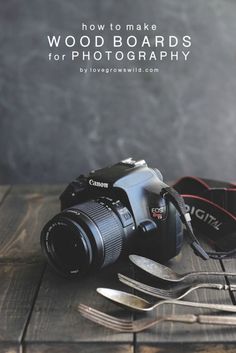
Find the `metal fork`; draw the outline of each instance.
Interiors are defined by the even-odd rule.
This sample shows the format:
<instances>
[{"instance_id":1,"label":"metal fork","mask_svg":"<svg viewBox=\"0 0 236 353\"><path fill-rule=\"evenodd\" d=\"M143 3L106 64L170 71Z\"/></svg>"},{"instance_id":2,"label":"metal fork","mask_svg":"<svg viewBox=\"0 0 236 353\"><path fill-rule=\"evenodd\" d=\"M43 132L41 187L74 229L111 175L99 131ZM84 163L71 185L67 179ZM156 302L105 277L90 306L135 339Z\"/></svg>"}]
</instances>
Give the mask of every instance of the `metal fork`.
<instances>
[{"instance_id":1,"label":"metal fork","mask_svg":"<svg viewBox=\"0 0 236 353\"><path fill-rule=\"evenodd\" d=\"M97 324L101 325L113 330L121 332L134 333L143 331L159 323L166 321L186 323L212 324L215 325L225 325L236 326L236 316L225 316L203 315L186 314L184 315L172 315L160 316L154 319L153 318L149 318L133 320L127 320L118 318L97 310L84 304L79 304L78 309L82 316Z\"/></svg>"},{"instance_id":2,"label":"metal fork","mask_svg":"<svg viewBox=\"0 0 236 353\"><path fill-rule=\"evenodd\" d=\"M183 298L190 293L195 290L202 288L209 288L221 290L227 290L236 291L236 285L229 285L210 283L203 283L190 286L189 285L185 286L181 285L178 285L173 288L168 289L164 289L153 287L135 280L119 273L118 272L118 277L121 282L131 287L140 291L158 298L167 299L173 299L178 300Z\"/></svg>"}]
</instances>

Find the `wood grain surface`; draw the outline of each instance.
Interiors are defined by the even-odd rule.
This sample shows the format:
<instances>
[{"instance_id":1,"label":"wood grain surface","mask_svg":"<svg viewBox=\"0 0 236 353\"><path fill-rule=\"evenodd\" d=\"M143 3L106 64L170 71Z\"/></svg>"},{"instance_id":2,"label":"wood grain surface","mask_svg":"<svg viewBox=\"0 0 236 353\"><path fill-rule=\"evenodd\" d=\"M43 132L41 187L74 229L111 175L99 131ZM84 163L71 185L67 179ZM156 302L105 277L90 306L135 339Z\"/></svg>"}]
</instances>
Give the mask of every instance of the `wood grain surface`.
<instances>
[{"instance_id":1,"label":"wood grain surface","mask_svg":"<svg viewBox=\"0 0 236 353\"><path fill-rule=\"evenodd\" d=\"M4 198L9 191L10 190L10 186L4 185L5 186L0 185L0 206L2 202L3 202Z\"/></svg>"},{"instance_id":2,"label":"wood grain surface","mask_svg":"<svg viewBox=\"0 0 236 353\"><path fill-rule=\"evenodd\" d=\"M13 187L11 192L8 194L1 207L0 218L0 228L1 232L0 239L0 261L11 262L19 261L22 262L33 262L42 260L42 252L41 254L39 239L41 230L46 221L50 219L55 213L59 211L59 206L58 195L62 189L61 187L29 186L21 186Z\"/></svg>"},{"instance_id":3,"label":"wood grain surface","mask_svg":"<svg viewBox=\"0 0 236 353\"><path fill-rule=\"evenodd\" d=\"M77 308L80 303L86 304L115 315L120 315L126 318L131 318L131 314L100 296L96 291L96 287L102 287L121 288L117 278L116 273L129 266L128 262L121 262L109 268L105 269L101 273L78 280L70 280L62 278L57 275L49 268L45 272L29 326L26 337L26 342L44 341L45 342L81 342L85 343L96 342L101 342L120 343L123 347L124 343L133 344L133 335L115 332L95 324L83 318L78 312Z\"/></svg>"},{"instance_id":4,"label":"wood grain surface","mask_svg":"<svg viewBox=\"0 0 236 353\"><path fill-rule=\"evenodd\" d=\"M0 341L13 342L21 343L30 313L35 295L37 294L38 286L43 268L43 264L9 264L0 264L0 312L1 316L0 333Z\"/></svg>"},{"instance_id":5,"label":"wood grain surface","mask_svg":"<svg viewBox=\"0 0 236 353\"><path fill-rule=\"evenodd\" d=\"M1 317L0 328L0 352L54 353L95 352L156 353L179 352L210 352L219 353L236 351L236 330L232 327L193 324L167 323L160 324L144 332L135 335L118 333L96 325L80 316L77 309L79 303L84 303L109 313L126 318L138 317L143 316L129 312L98 295L96 291L96 287L107 287L120 289L133 292L129 288L119 282L117 278L117 271L156 286L162 286L166 285L133 266L127 259L122 259L115 264L97 273L78 280L68 280L57 275L50 267L46 265L39 244L40 231L45 222L55 213L59 210L58 196L64 186L18 186L10 189L6 187L0 188L0 198L2 202L0 209L0 313ZM215 261L211 260L206 262L196 257L188 246L184 246L180 255L167 264L177 271L184 272L195 270L219 270L236 271L235 260ZM236 303L235 293L208 289L202 289L189 295L186 299L205 302L211 302L229 304ZM169 313L209 313L209 310L187 308L174 305L167 305L149 314L149 316L162 315ZM236 283L235 278L209 278L203 280L221 283ZM149 300L154 300L149 296L133 291L137 294Z\"/></svg>"},{"instance_id":6,"label":"wood grain surface","mask_svg":"<svg viewBox=\"0 0 236 353\"><path fill-rule=\"evenodd\" d=\"M86 353L134 353L134 348L133 344L124 344L113 342L106 341L108 343L100 343L98 344L93 342L89 343L76 343L72 342L62 343L57 342L47 343L33 343L35 344L26 343L24 351L27 353L79 353L77 352Z\"/></svg>"}]
</instances>

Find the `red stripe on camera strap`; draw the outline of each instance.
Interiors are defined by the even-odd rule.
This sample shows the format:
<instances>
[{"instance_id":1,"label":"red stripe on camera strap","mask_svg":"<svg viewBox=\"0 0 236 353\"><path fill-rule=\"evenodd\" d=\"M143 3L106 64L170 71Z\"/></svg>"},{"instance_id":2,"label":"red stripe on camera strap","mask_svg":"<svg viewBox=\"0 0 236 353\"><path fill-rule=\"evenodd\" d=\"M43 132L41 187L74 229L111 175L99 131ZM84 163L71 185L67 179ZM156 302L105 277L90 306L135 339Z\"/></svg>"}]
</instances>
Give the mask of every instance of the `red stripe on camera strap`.
<instances>
[{"instance_id":1,"label":"red stripe on camera strap","mask_svg":"<svg viewBox=\"0 0 236 353\"><path fill-rule=\"evenodd\" d=\"M204 179L193 177L184 177L179 180L171 187L165 187L162 191L162 196L169 199L175 206L179 213L182 221L185 225L187 230L188 241L197 255L205 259L211 258L215 259L232 257L236 255L236 185L219 181ZM194 231L199 234L205 235L210 239L211 243L222 251L208 252L203 249L195 235Z\"/></svg>"}]
</instances>

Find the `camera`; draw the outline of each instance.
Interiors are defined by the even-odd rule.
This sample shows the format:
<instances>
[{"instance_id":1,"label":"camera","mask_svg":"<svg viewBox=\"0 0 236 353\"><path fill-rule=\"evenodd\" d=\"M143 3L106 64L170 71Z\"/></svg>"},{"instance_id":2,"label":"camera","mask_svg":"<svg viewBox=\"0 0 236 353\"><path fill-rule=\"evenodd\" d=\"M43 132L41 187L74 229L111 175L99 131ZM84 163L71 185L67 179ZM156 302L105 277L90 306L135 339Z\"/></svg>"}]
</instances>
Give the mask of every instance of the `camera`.
<instances>
[{"instance_id":1,"label":"camera","mask_svg":"<svg viewBox=\"0 0 236 353\"><path fill-rule=\"evenodd\" d=\"M54 269L61 274L70 277L77 277L102 268L113 263L122 255L133 253L161 261L165 261L177 255L181 248L183 236L182 222L174 205L162 196L161 190L169 185L164 183L160 170L153 168L149 168L144 160L135 161L131 157L114 165L90 172L87 176L81 175L69 184L60 196L61 206L61 212L53 217L44 227L41 234L41 246L49 262Z\"/></svg>"}]
</instances>

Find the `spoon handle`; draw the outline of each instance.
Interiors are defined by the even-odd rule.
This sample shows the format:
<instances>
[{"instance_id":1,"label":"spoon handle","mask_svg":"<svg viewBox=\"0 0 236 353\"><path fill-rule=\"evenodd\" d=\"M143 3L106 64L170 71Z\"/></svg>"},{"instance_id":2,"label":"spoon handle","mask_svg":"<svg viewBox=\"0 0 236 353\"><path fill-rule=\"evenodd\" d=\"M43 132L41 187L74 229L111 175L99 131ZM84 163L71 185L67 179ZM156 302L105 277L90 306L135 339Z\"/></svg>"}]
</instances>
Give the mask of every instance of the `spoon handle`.
<instances>
[{"instance_id":1,"label":"spoon handle","mask_svg":"<svg viewBox=\"0 0 236 353\"><path fill-rule=\"evenodd\" d=\"M162 301L157 303L151 308L153 309L161 305L166 304L172 304L181 305L185 306L202 308L211 309L222 311L232 312L236 312L236 306L234 305L221 304L203 303L186 301L172 300L164 300Z\"/></svg>"},{"instance_id":2,"label":"spoon handle","mask_svg":"<svg viewBox=\"0 0 236 353\"><path fill-rule=\"evenodd\" d=\"M183 298L189 294L190 293L196 290L203 288L210 289L227 290L235 291L236 289L236 285L228 285L212 283L200 283L202 284L194 285L187 290L181 295L175 298L172 299L177 300L179 300ZM163 299L171 299L167 297ZM148 294L152 295L150 291ZM158 297L157 295L156 297Z\"/></svg>"},{"instance_id":3,"label":"spoon handle","mask_svg":"<svg viewBox=\"0 0 236 353\"><path fill-rule=\"evenodd\" d=\"M184 278L196 276L203 276L201 275L205 276L207 275L222 276L236 276L236 272L228 272L212 271L195 271L187 273L184 276Z\"/></svg>"}]
</instances>

